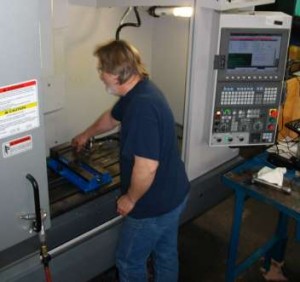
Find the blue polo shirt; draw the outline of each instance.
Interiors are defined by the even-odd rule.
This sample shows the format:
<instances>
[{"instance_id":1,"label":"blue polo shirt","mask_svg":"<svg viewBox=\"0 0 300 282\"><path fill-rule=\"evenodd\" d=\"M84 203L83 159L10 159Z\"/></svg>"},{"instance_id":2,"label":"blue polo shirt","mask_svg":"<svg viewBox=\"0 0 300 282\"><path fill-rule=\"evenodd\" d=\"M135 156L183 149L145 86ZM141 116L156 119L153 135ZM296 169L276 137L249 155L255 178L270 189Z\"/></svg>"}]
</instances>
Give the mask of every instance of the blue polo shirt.
<instances>
[{"instance_id":1,"label":"blue polo shirt","mask_svg":"<svg viewBox=\"0 0 300 282\"><path fill-rule=\"evenodd\" d=\"M129 215L136 218L154 217L168 212L175 208L183 201L189 190L189 183L182 160L179 153L174 118L170 108L165 98L160 90L148 79L143 79L136 84L135 87L124 96L119 99L112 109L112 116L117 120L121 122L120 139L120 159L121 181L121 190L124 195L130 185L132 170L134 162L134 157L138 156L150 159L157 160L159 164L154 180L150 188L136 204L133 210Z\"/></svg>"}]
</instances>

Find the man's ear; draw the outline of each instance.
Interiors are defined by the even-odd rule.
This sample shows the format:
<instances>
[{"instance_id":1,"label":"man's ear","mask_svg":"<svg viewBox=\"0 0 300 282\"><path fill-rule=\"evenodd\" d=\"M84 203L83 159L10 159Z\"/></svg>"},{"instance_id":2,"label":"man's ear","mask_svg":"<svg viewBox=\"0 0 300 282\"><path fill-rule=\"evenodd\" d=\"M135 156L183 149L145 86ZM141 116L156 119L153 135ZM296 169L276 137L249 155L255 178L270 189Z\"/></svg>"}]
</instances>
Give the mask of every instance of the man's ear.
<instances>
[{"instance_id":1,"label":"man's ear","mask_svg":"<svg viewBox=\"0 0 300 282\"><path fill-rule=\"evenodd\" d=\"M119 75L115 75L114 80L114 81L117 85L121 85L121 81L120 80Z\"/></svg>"}]
</instances>

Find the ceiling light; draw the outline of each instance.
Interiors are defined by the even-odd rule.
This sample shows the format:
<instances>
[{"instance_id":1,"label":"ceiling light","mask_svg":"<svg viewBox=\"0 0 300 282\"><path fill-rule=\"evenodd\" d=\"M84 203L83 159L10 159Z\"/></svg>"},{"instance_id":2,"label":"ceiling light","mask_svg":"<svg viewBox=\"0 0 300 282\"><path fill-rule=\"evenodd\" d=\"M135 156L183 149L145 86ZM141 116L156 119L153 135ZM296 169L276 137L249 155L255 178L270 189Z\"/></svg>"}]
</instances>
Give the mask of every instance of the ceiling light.
<instances>
[{"instance_id":1,"label":"ceiling light","mask_svg":"<svg viewBox=\"0 0 300 282\"><path fill-rule=\"evenodd\" d=\"M191 17L193 13L193 8L191 7L174 7L156 6L152 6L154 7L150 7L148 11L151 16L157 17L164 16L168 16L185 17Z\"/></svg>"}]
</instances>

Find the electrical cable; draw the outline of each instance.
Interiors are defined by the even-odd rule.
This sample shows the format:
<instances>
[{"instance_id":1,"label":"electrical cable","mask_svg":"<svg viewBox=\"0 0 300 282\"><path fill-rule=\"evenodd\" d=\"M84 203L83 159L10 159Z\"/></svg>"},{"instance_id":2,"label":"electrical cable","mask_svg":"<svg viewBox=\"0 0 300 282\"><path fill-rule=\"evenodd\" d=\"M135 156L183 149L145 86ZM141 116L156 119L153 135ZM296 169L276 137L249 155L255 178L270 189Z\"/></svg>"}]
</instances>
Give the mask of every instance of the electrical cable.
<instances>
[{"instance_id":1,"label":"electrical cable","mask_svg":"<svg viewBox=\"0 0 300 282\"><path fill-rule=\"evenodd\" d=\"M50 270L48 266L44 266L45 277L45 281L48 282L52 282L52 279Z\"/></svg>"},{"instance_id":2,"label":"electrical cable","mask_svg":"<svg viewBox=\"0 0 300 282\"><path fill-rule=\"evenodd\" d=\"M128 16L132 9L132 7L129 7L125 12L121 20L116 32L116 40L120 40L120 34L121 30L125 27L139 27L141 26L141 22L139 14L138 9L137 7L133 7L134 12L136 17L137 22L135 23L131 22L123 23L123 22L127 16Z\"/></svg>"},{"instance_id":3,"label":"electrical cable","mask_svg":"<svg viewBox=\"0 0 300 282\"><path fill-rule=\"evenodd\" d=\"M39 234L40 244L40 258L41 262L43 265L44 269L45 281L47 282L51 282L52 280L51 273L49 265L49 263L51 259L51 257L48 251L48 249L46 241L46 237L45 228L42 220L42 226L41 230Z\"/></svg>"},{"instance_id":4,"label":"electrical cable","mask_svg":"<svg viewBox=\"0 0 300 282\"><path fill-rule=\"evenodd\" d=\"M125 19L127 18L131 11L132 11L133 7L128 7L124 14L123 15L120 21L119 25L125 24L124 23Z\"/></svg>"}]
</instances>

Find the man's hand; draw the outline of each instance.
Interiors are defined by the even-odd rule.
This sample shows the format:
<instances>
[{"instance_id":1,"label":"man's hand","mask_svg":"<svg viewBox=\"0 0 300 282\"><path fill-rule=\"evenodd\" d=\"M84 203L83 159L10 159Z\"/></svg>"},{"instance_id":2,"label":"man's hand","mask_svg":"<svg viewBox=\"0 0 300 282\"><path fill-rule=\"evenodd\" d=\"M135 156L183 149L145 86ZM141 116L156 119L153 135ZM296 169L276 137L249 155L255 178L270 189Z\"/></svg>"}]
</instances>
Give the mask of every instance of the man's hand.
<instances>
[{"instance_id":1,"label":"man's hand","mask_svg":"<svg viewBox=\"0 0 300 282\"><path fill-rule=\"evenodd\" d=\"M129 187L127 193L123 195L118 199L117 204L117 212L122 215L125 216L132 211L136 203L148 190L150 188L156 174L156 171L158 167L159 163L158 161L137 156L135 156L133 169L131 177L131 182Z\"/></svg>"},{"instance_id":2,"label":"man's hand","mask_svg":"<svg viewBox=\"0 0 300 282\"><path fill-rule=\"evenodd\" d=\"M78 152L82 150L90 138L94 137L95 136L109 131L113 129L119 125L119 122L112 117L111 113L111 109L105 111L95 122L84 131L80 134L73 138L71 143L74 148L75 148L76 152Z\"/></svg>"},{"instance_id":3,"label":"man's hand","mask_svg":"<svg viewBox=\"0 0 300 282\"><path fill-rule=\"evenodd\" d=\"M134 208L135 204L135 202L130 198L128 194L125 194L120 197L117 202L117 212L121 215L125 216L129 213L130 213L133 208Z\"/></svg>"},{"instance_id":4,"label":"man's hand","mask_svg":"<svg viewBox=\"0 0 300 282\"><path fill-rule=\"evenodd\" d=\"M76 152L80 152L84 147L89 139L87 135L86 135L85 132L82 133L73 138L71 142L72 147L74 147L76 151Z\"/></svg>"}]
</instances>

